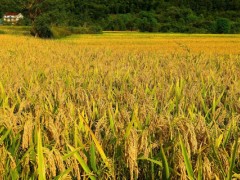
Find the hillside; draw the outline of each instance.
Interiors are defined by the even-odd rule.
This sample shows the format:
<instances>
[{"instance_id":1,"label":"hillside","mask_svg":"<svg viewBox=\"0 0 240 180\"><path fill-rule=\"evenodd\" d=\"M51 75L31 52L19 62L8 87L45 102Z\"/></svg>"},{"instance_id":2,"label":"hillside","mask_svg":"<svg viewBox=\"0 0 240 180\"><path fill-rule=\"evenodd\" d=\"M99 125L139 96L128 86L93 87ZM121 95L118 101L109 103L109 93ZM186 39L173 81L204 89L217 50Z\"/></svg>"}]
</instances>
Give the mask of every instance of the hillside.
<instances>
[{"instance_id":1,"label":"hillside","mask_svg":"<svg viewBox=\"0 0 240 180\"><path fill-rule=\"evenodd\" d=\"M33 23L38 19L44 19L45 22L50 25L79 26L87 26L92 25L101 27L104 30L136 30L152 32L169 32L192 33L240 33L240 0L146 0L148 1L140 0L68 0L70 1L58 0L54 1L50 0L1 0L0 5L0 13L1 17L5 12L22 12L26 17L22 25L28 25Z\"/></svg>"}]
</instances>

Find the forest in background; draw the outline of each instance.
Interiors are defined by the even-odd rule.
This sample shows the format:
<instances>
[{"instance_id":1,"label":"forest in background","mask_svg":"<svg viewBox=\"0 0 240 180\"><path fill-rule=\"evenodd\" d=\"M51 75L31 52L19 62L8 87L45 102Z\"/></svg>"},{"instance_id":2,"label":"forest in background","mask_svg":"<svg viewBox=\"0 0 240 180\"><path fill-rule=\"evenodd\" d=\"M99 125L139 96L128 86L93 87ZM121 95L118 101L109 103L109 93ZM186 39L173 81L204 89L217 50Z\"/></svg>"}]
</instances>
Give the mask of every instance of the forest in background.
<instances>
[{"instance_id":1,"label":"forest in background","mask_svg":"<svg viewBox=\"0 0 240 180\"><path fill-rule=\"evenodd\" d=\"M136 30L144 32L168 32L191 33L240 33L240 0L67 0L1 0L0 5L0 16L2 17L5 12L20 12L26 17L21 23L21 25L31 25L35 23L35 26L39 25L44 26L86 27L87 26L95 27L96 31L99 29L106 30L123 31L127 30L134 31Z\"/></svg>"}]
</instances>

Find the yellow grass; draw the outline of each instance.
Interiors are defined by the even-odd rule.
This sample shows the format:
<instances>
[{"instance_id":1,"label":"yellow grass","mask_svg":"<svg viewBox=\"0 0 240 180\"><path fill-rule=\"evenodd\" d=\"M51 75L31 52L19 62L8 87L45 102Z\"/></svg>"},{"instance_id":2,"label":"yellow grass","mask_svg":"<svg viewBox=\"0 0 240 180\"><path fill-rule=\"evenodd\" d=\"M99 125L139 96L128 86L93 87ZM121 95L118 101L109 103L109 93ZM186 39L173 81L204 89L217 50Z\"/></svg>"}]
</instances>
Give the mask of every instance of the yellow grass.
<instances>
[{"instance_id":1,"label":"yellow grass","mask_svg":"<svg viewBox=\"0 0 240 180\"><path fill-rule=\"evenodd\" d=\"M59 40L42 40L26 36L0 35L0 179L38 179L40 170L46 174L40 176L49 179L60 178L69 179L158 179L169 177L173 179L219 179L239 177L240 171L240 149L239 145L240 95L240 35L196 35L178 34L118 33L107 32L101 35L78 35Z\"/></svg>"}]
</instances>

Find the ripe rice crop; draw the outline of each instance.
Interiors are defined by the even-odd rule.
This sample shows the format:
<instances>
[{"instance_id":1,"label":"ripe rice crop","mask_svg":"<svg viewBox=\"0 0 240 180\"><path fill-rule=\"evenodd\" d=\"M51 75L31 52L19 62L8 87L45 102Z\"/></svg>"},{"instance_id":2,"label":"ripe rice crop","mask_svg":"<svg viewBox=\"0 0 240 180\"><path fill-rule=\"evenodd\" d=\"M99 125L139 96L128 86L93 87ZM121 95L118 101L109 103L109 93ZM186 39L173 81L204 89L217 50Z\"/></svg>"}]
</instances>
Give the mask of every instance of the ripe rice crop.
<instances>
[{"instance_id":1,"label":"ripe rice crop","mask_svg":"<svg viewBox=\"0 0 240 180\"><path fill-rule=\"evenodd\" d=\"M240 36L226 35L177 35L126 33L106 33L102 35L85 35L75 36L59 40L41 40L26 36L0 35L0 179L153 179L240 179L240 140L239 135L240 121Z\"/></svg>"}]
</instances>

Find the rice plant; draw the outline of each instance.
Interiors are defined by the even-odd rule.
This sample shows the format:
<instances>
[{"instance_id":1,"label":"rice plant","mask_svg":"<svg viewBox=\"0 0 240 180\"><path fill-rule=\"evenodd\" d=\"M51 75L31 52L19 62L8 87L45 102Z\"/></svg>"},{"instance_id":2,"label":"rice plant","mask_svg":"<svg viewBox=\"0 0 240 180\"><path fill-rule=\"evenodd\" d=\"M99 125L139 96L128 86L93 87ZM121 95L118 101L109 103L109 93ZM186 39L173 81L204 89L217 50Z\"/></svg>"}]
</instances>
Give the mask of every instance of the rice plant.
<instances>
[{"instance_id":1,"label":"rice plant","mask_svg":"<svg viewBox=\"0 0 240 180\"><path fill-rule=\"evenodd\" d=\"M239 136L240 122L240 36L182 35L177 36L157 34L121 33L107 33L102 35L82 35L59 40L42 40L29 37L4 34L0 36L0 165L0 179L122 179L233 179L240 178L240 155Z\"/></svg>"}]
</instances>

